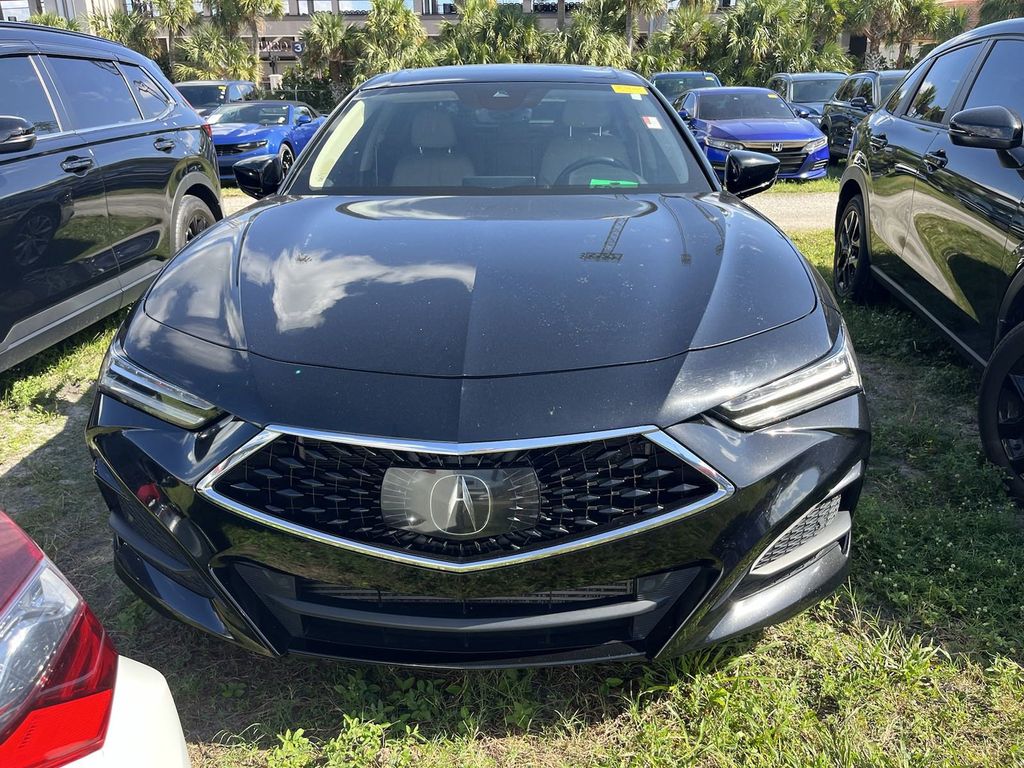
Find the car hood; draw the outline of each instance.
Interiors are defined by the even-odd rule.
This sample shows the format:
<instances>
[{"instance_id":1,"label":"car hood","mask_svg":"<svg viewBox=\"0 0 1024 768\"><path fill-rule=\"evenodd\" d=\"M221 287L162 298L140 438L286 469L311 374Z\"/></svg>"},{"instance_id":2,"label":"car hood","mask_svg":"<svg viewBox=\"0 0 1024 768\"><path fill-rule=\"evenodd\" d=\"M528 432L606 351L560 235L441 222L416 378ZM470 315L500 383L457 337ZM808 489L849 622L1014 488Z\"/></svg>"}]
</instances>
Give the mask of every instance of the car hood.
<instances>
[{"instance_id":1,"label":"car hood","mask_svg":"<svg viewBox=\"0 0 1024 768\"><path fill-rule=\"evenodd\" d=\"M486 377L573 370L658 360L740 339L784 325L812 312L818 300L804 261L775 227L729 195L713 193L701 196L590 195L492 196L357 199L336 197L279 198L265 202L211 229L187 247L162 273L145 300L145 312L156 321L209 341L278 361L370 372L440 377Z\"/></svg>"},{"instance_id":2,"label":"car hood","mask_svg":"<svg viewBox=\"0 0 1024 768\"><path fill-rule=\"evenodd\" d=\"M760 140L765 141L774 140L778 141L811 140L820 134L820 130L804 119L794 118L792 119L754 119L717 121L709 124L708 134L714 137L742 141Z\"/></svg>"},{"instance_id":3,"label":"car hood","mask_svg":"<svg viewBox=\"0 0 1024 768\"><path fill-rule=\"evenodd\" d=\"M215 143L222 142L238 142L265 139L271 132L271 127L257 124L233 123L215 123L210 126Z\"/></svg>"}]
</instances>

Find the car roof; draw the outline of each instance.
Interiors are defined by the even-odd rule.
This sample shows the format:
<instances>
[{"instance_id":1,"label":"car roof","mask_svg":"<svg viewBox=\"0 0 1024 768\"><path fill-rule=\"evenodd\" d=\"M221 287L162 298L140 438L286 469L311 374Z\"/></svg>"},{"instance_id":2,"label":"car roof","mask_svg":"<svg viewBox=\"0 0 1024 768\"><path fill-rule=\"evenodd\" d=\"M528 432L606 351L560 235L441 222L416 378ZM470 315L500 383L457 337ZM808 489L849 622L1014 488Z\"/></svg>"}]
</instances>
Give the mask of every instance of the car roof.
<instances>
[{"instance_id":1,"label":"car roof","mask_svg":"<svg viewBox=\"0 0 1024 768\"><path fill-rule=\"evenodd\" d=\"M288 100L266 99L259 100L249 100L238 102L233 102L221 105L218 109L229 107L249 106L253 105L260 106L309 106L302 102Z\"/></svg>"},{"instance_id":2,"label":"car roof","mask_svg":"<svg viewBox=\"0 0 1024 768\"><path fill-rule=\"evenodd\" d=\"M467 82L550 82L595 83L646 85L646 81L635 73L614 68L579 65L533 64L478 64L408 69L376 76L363 84L362 89L372 89L399 86Z\"/></svg>"},{"instance_id":3,"label":"car roof","mask_svg":"<svg viewBox=\"0 0 1024 768\"><path fill-rule=\"evenodd\" d=\"M910 70L902 69L882 70L874 69L869 70L864 70L852 73L847 77L854 77L868 75L905 75Z\"/></svg>"},{"instance_id":4,"label":"car roof","mask_svg":"<svg viewBox=\"0 0 1024 768\"><path fill-rule=\"evenodd\" d=\"M127 47L106 39L85 33L20 22L0 21L0 41L23 41L34 44L46 45L51 44L87 47L94 51L103 51L113 58L140 63L150 61L147 57Z\"/></svg>"},{"instance_id":5,"label":"car roof","mask_svg":"<svg viewBox=\"0 0 1024 768\"><path fill-rule=\"evenodd\" d=\"M776 94L773 90L761 87L743 86L722 86L720 87L711 87L695 89L691 92L700 97L723 93L743 92L752 93L765 93Z\"/></svg>"},{"instance_id":6,"label":"car roof","mask_svg":"<svg viewBox=\"0 0 1024 768\"><path fill-rule=\"evenodd\" d=\"M940 54L949 49L965 43L984 39L995 36L1012 35L1024 35L1024 18L1013 18L974 28L943 43L931 51L926 58L930 58Z\"/></svg>"},{"instance_id":7,"label":"car roof","mask_svg":"<svg viewBox=\"0 0 1024 768\"><path fill-rule=\"evenodd\" d=\"M220 85L243 84L252 84L252 81L238 80L232 80L222 79L220 80L193 80L174 83L176 87L188 85Z\"/></svg>"},{"instance_id":8,"label":"car roof","mask_svg":"<svg viewBox=\"0 0 1024 768\"><path fill-rule=\"evenodd\" d=\"M842 79L848 77L847 73L838 71L819 71L815 72L802 72L798 73L780 72L771 77L787 77L793 80L806 79L814 78L815 79L820 79L824 77L833 77L836 79Z\"/></svg>"},{"instance_id":9,"label":"car roof","mask_svg":"<svg viewBox=\"0 0 1024 768\"><path fill-rule=\"evenodd\" d=\"M680 71L660 72L653 75L652 79L656 80L660 78L667 77L691 75L699 75L703 76L710 75L714 75L714 73L709 71L703 70L698 71L694 70L695 71Z\"/></svg>"}]
</instances>

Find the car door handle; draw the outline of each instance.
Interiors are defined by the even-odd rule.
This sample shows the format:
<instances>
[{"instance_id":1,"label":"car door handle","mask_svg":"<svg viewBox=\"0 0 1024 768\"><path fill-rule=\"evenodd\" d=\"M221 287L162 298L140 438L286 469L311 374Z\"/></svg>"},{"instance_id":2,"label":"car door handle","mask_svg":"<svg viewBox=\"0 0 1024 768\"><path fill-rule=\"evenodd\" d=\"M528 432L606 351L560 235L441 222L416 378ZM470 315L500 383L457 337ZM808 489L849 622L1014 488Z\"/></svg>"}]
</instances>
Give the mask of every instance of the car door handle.
<instances>
[{"instance_id":1,"label":"car door handle","mask_svg":"<svg viewBox=\"0 0 1024 768\"><path fill-rule=\"evenodd\" d=\"M61 162L61 167L65 172L72 173L81 173L86 171L93 167L94 163L93 158L77 156L71 155Z\"/></svg>"},{"instance_id":2,"label":"car door handle","mask_svg":"<svg viewBox=\"0 0 1024 768\"><path fill-rule=\"evenodd\" d=\"M888 144L887 136L884 133L870 136L869 143L873 150L879 151L885 148Z\"/></svg>"},{"instance_id":3,"label":"car door handle","mask_svg":"<svg viewBox=\"0 0 1024 768\"><path fill-rule=\"evenodd\" d=\"M171 151L175 146L175 140L161 137L154 140L153 145L158 151L165 152Z\"/></svg>"},{"instance_id":4,"label":"car door handle","mask_svg":"<svg viewBox=\"0 0 1024 768\"><path fill-rule=\"evenodd\" d=\"M948 159L944 150L939 150L925 154L923 158L926 172L931 173L946 166Z\"/></svg>"}]
</instances>

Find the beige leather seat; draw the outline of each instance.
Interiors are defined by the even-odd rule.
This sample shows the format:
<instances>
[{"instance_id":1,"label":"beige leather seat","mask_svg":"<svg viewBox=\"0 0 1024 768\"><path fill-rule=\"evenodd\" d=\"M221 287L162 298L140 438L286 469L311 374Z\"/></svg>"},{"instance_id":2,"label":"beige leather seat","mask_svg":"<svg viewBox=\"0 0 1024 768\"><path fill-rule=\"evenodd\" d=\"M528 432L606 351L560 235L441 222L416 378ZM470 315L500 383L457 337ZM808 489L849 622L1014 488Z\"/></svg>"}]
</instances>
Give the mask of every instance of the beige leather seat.
<instances>
[{"instance_id":1,"label":"beige leather seat","mask_svg":"<svg viewBox=\"0 0 1024 768\"><path fill-rule=\"evenodd\" d=\"M567 103L563 111L562 120L565 134L552 140L542 159L541 166L541 178L544 183L553 184L561 173L573 163L586 158L611 157L631 166L630 160L624 144L620 139L607 133L612 122L607 104L577 99Z\"/></svg>"},{"instance_id":2,"label":"beige leather seat","mask_svg":"<svg viewBox=\"0 0 1024 768\"><path fill-rule=\"evenodd\" d=\"M415 114L411 127L411 140L415 150L401 157L397 163L392 178L392 185L400 187L438 187L461 186L465 178L474 175L473 163L462 153L455 151L456 137L450 114L434 110L424 110Z\"/></svg>"}]
</instances>

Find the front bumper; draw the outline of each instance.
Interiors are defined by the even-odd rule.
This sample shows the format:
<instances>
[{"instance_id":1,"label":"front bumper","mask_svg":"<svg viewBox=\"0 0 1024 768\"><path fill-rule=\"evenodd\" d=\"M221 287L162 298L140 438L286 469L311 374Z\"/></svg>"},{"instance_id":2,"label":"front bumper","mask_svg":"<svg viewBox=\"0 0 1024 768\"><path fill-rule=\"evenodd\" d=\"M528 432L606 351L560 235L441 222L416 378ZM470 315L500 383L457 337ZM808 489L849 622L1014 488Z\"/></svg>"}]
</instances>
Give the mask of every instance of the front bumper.
<instances>
[{"instance_id":1,"label":"front bumper","mask_svg":"<svg viewBox=\"0 0 1024 768\"><path fill-rule=\"evenodd\" d=\"M810 510L837 493L843 512L854 513L870 439L863 395L854 395L771 428L745 434L704 416L663 430L726 478L734 489L730 496L694 515L610 542L502 567L468 572L444 572L337 547L264 525L215 504L194 490L211 469L260 432L251 423L231 422L208 440L172 427L103 395L98 396L88 432L99 486L110 508L117 572L134 591L161 611L232 642L267 655L295 653L363 661L448 668L533 666L624 659L648 660L678 654L780 621L816 602L843 582L849 568L850 536L845 532L768 576L751 573L767 550ZM593 587L601 594L592 600L562 602L563 592L585 593Z\"/></svg>"},{"instance_id":2,"label":"front bumper","mask_svg":"<svg viewBox=\"0 0 1024 768\"><path fill-rule=\"evenodd\" d=\"M268 148L264 146L249 151L230 154L220 154L220 150L218 150L217 159L218 169L221 182L235 182L235 177L233 169L235 164L240 161L256 157L262 157L268 155Z\"/></svg>"},{"instance_id":3,"label":"front bumper","mask_svg":"<svg viewBox=\"0 0 1024 768\"><path fill-rule=\"evenodd\" d=\"M824 177L827 173L829 157L827 146L810 153L798 153L800 157L792 157L793 153L788 153L779 157L780 161L780 170L777 178L781 180L810 180ZM720 180L724 180L725 163L728 152L717 148L705 146L705 151Z\"/></svg>"}]
</instances>

